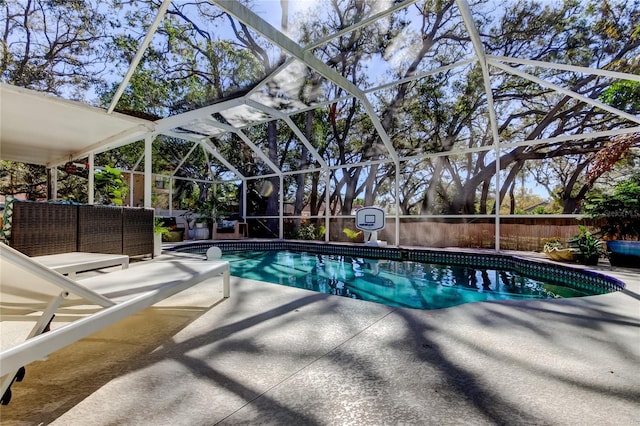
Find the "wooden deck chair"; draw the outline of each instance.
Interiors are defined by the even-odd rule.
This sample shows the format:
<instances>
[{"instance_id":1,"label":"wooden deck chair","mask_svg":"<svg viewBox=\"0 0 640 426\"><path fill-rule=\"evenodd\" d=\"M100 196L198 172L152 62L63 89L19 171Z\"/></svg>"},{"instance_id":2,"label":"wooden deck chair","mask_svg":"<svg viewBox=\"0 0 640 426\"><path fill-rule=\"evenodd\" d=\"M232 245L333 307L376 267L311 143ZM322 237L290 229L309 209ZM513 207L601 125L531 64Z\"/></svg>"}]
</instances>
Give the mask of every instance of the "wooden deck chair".
<instances>
[{"instance_id":1,"label":"wooden deck chair","mask_svg":"<svg viewBox=\"0 0 640 426\"><path fill-rule=\"evenodd\" d=\"M0 320L5 321L17 320L35 322L33 329L24 341L8 343L3 335L0 356L0 394L4 405L11 399L11 386L14 381L21 381L24 376L24 366L34 361L44 359L50 354L72 343L177 293L216 276L223 275L223 297L229 297L229 264L225 261L204 261L192 260L170 261L151 261L126 269L78 280L73 280L49 268L29 257L4 244L0 244ZM54 316L58 313L77 313L79 320L49 328Z\"/></svg>"}]
</instances>

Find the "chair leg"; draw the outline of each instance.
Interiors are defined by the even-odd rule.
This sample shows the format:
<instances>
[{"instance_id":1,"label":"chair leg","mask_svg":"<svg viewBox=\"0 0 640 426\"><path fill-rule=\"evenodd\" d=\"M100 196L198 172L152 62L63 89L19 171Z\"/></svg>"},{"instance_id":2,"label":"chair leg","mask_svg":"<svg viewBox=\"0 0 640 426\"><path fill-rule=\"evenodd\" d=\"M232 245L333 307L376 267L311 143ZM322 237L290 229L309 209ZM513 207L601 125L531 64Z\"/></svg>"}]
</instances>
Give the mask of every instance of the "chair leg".
<instances>
[{"instance_id":1,"label":"chair leg","mask_svg":"<svg viewBox=\"0 0 640 426\"><path fill-rule=\"evenodd\" d=\"M0 388L3 392L0 401L0 405L8 405L12 398L11 385L16 381L21 382L24 378L26 371L24 367L22 367L13 375L7 376L1 381Z\"/></svg>"},{"instance_id":2,"label":"chair leg","mask_svg":"<svg viewBox=\"0 0 640 426\"><path fill-rule=\"evenodd\" d=\"M50 331L51 323L55 317L54 313L66 296L66 292L64 292L51 301L29 334L27 339L31 338ZM12 397L11 387L14 382L20 382L24 379L26 372L25 367L20 367L16 373L5 375L0 383L0 405L8 405Z\"/></svg>"}]
</instances>

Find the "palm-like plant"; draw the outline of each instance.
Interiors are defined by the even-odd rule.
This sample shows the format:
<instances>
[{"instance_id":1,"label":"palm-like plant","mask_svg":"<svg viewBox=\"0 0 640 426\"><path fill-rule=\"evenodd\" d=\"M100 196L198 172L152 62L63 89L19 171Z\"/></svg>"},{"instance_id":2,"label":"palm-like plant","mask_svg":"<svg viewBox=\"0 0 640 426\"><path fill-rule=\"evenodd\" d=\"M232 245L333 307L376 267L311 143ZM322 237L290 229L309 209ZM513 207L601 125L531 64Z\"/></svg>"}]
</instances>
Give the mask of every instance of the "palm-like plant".
<instances>
[{"instance_id":1,"label":"palm-like plant","mask_svg":"<svg viewBox=\"0 0 640 426\"><path fill-rule=\"evenodd\" d=\"M604 218L605 222L601 227L601 232L609 239L613 240L617 239L626 240L638 240L640 236L640 173L634 175L630 178L622 181L615 186L612 193L588 198L584 210L589 217L598 218Z\"/></svg>"}]
</instances>

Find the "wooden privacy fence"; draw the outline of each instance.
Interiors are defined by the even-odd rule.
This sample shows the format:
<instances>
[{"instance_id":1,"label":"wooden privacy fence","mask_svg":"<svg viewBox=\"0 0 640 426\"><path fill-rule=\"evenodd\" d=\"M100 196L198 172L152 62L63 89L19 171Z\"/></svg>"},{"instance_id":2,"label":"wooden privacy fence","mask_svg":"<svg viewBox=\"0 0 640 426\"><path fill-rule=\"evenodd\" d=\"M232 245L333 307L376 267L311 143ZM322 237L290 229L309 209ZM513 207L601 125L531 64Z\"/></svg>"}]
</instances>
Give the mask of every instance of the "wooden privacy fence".
<instances>
[{"instance_id":1,"label":"wooden privacy fence","mask_svg":"<svg viewBox=\"0 0 640 426\"><path fill-rule=\"evenodd\" d=\"M400 246L415 246L441 248L446 247L481 248L495 248L495 222L491 219L476 219L467 221L460 219L444 219L440 220L426 219L400 219ZM578 233L578 225L584 225L594 232L598 230L601 221L591 219L530 217L511 217L501 219L500 228L500 248L504 250L533 251L541 251L544 244L544 239L557 237L564 241L568 240ZM350 241L341 230L345 228L355 229L355 224L353 220L344 219L331 221L330 241ZM378 232L378 239L385 240L392 245L395 240L395 221L388 218L385 229Z\"/></svg>"}]
</instances>

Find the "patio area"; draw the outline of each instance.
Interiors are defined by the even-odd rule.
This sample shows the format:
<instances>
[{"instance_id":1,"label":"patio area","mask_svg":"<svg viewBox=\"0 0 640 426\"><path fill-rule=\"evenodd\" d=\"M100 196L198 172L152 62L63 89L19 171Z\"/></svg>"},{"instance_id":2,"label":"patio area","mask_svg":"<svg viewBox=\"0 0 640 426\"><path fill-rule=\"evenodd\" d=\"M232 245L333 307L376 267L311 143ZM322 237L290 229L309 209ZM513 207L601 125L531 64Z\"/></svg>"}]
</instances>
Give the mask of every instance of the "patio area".
<instances>
[{"instance_id":1,"label":"patio area","mask_svg":"<svg viewBox=\"0 0 640 426\"><path fill-rule=\"evenodd\" d=\"M604 295L555 301L475 303L442 310L426 311L403 309L232 277L231 298L225 300L197 286L51 355L48 361L28 365L25 381L14 386L14 400L0 409L2 425L58 424L63 425L140 424L318 424L476 424L633 425L640 419L640 279L636 270L611 267L601 262L598 269L627 283L626 291Z\"/></svg>"}]
</instances>

